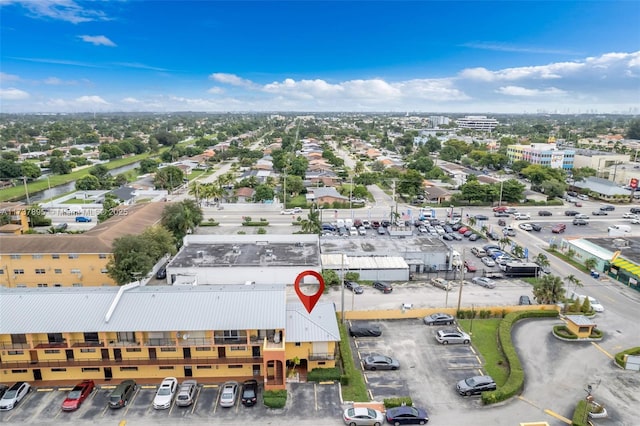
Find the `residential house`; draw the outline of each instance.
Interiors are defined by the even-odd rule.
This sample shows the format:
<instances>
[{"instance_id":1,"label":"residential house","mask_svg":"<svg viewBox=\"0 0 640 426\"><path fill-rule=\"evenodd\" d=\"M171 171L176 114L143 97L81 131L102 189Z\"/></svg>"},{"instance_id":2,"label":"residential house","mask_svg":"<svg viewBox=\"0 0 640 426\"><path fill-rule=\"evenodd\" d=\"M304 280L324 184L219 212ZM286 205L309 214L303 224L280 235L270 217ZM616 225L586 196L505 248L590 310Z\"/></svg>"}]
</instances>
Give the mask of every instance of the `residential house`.
<instances>
[{"instance_id":1,"label":"residential house","mask_svg":"<svg viewBox=\"0 0 640 426\"><path fill-rule=\"evenodd\" d=\"M334 187L323 187L319 188L308 188L308 191L306 197L307 202L314 203L318 205L330 205L336 202L346 203L349 202L349 198L341 195Z\"/></svg>"},{"instance_id":2,"label":"residential house","mask_svg":"<svg viewBox=\"0 0 640 426\"><path fill-rule=\"evenodd\" d=\"M255 189L248 187L243 187L235 190L235 196L237 200L237 202L242 203L248 203L253 202L253 197L255 193Z\"/></svg>"},{"instance_id":3,"label":"residential house","mask_svg":"<svg viewBox=\"0 0 640 426\"><path fill-rule=\"evenodd\" d=\"M29 230L29 219L27 213L27 209L30 207L20 202L4 202L0 204L0 215L7 215L8 223L0 226L0 234L12 234L19 235Z\"/></svg>"}]
</instances>

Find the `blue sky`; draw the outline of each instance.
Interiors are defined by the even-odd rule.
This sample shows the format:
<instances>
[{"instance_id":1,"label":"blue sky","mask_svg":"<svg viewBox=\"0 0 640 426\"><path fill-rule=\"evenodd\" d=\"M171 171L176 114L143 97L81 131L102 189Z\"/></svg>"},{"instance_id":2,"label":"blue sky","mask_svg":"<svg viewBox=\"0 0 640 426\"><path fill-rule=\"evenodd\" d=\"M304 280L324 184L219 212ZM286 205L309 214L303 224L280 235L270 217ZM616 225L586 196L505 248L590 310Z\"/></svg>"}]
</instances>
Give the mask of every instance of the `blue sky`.
<instances>
[{"instance_id":1,"label":"blue sky","mask_svg":"<svg viewBox=\"0 0 640 426\"><path fill-rule=\"evenodd\" d=\"M201 111L388 111L532 113L540 111L565 113L594 112L640 112L640 1L501 1L385 2L157 1L0 0L0 112Z\"/></svg>"}]
</instances>

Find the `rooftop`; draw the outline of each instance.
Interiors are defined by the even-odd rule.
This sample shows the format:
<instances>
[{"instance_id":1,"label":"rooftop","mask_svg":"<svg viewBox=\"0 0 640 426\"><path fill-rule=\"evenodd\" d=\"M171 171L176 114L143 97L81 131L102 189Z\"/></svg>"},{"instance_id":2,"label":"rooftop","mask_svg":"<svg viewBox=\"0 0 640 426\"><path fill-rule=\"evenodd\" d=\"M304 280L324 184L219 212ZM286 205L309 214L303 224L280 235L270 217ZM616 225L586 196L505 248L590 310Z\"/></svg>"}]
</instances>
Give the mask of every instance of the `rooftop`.
<instances>
[{"instance_id":1,"label":"rooftop","mask_svg":"<svg viewBox=\"0 0 640 426\"><path fill-rule=\"evenodd\" d=\"M316 342L337 341L341 340L336 317L335 307L333 303L318 303L309 314L301 303L287 304L286 321L286 339L290 342Z\"/></svg>"},{"instance_id":2,"label":"rooftop","mask_svg":"<svg viewBox=\"0 0 640 426\"><path fill-rule=\"evenodd\" d=\"M320 238L321 250L323 254L340 253L345 253L351 256L370 256L374 254L385 254L390 253L396 256L402 256L403 253L419 252L426 253L435 253L450 252L450 248L437 237L417 236L405 238L401 237L380 236L372 237L352 237L346 238L334 236L329 236Z\"/></svg>"},{"instance_id":3,"label":"rooftop","mask_svg":"<svg viewBox=\"0 0 640 426\"><path fill-rule=\"evenodd\" d=\"M636 264L640 264L640 237L631 237L617 238L606 237L602 238L585 238L585 240L595 245L607 250L612 253L611 257L616 251L621 250L620 258L621 257ZM624 245L619 243L624 242Z\"/></svg>"}]
</instances>

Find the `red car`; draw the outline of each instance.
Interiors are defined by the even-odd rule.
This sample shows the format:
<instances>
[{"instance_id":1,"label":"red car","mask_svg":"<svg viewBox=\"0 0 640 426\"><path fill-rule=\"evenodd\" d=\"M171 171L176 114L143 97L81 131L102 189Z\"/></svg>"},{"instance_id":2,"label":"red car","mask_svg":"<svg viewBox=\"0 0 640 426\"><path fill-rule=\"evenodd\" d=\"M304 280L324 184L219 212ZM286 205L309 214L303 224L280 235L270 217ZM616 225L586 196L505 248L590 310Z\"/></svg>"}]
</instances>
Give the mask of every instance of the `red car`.
<instances>
[{"instance_id":1,"label":"red car","mask_svg":"<svg viewBox=\"0 0 640 426\"><path fill-rule=\"evenodd\" d=\"M69 393L67 397L63 402L61 407L63 411L70 411L77 410L80 406L83 401L90 395L95 386L94 380L85 380L74 386L74 387Z\"/></svg>"},{"instance_id":2,"label":"red car","mask_svg":"<svg viewBox=\"0 0 640 426\"><path fill-rule=\"evenodd\" d=\"M471 262L466 260L464 262L464 267L467 272L475 272L477 271L477 267Z\"/></svg>"},{"instance_id":3,"label":"red car","mask_svg":"<svg viewBox=\"0 0 640 426\"><path fill-rule=\"evenodd\" d=\"M457 231L461 234L462 234L466 233L469 229L467 227L463 227L461 228Z\"/></svg>"},{"instance_id":4,"label":"red car","mask_svg":"<svg viewBox=\"0 0 640 426\"><path fill-rule=\"evenodd\" d=\"M507 210L509 208L505 206L496 206L498 207L494 207L493 210L495 212L503 212Z\"/></svg>"}]
</instances>

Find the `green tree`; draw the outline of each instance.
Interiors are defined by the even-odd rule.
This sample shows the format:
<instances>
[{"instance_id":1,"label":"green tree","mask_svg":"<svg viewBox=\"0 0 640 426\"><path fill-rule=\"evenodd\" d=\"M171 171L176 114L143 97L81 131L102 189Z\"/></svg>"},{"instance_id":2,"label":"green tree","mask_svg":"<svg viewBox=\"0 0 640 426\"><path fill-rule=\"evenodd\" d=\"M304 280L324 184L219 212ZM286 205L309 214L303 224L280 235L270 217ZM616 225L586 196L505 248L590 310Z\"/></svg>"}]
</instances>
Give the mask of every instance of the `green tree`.
<instances>
[{"instance_id":1,"label":"green tree","mask_svg":"<svg viewBox=\"0 0 640 426\"><path fill-rule=\"evenodd\" d=\"M158 169L158 165L159 164L156 159L151 158L147 158L140 161L140 173L143 174L151 173Z\"/></svg>"},{"instance_id":2,"label":"green tree","mask_svg":"<svg viewBox=\"0 0 640 426\"><path fill-rule=\"evenodd\" d=\"M0 179L9 179L16 178L22 176L22 172L21 168L19 164L13 161L4 159L0 159Z\"/></svg>"},{"instance_id":3,"label":"green tree","mask_svg":"<svg viewBox=\"0 0 640 426\"><path fill-rule=\"evenodd\" d=\"M570 274L564 278L564 281L566 281L568 285L572 285L574 286L573 290L575 291L578 287L583 287L583 283L576 276L572 274Z\"/></svg>"},{"instance_id":4,"label":"green tree","mask_svg":"<svg viewBox=\"0 0 640 426\"><path fill-rule=\"evenodd\" d=\"M173 235L177 246L182 245L183 238L189 233L192 233L201 222L203 218L202 209L192 200L188 199L180 202L167 205L163 210L161 222Z\"/></svg>"},{"instance_id":5,"label":"green tree","mask_svg":"<svg viewBox=\"0 0 640 426\"><path fill-rule=\"evenodd\" d=\"M99 189L101 185L99 179L95 176L91 175L87 175L78 179L75 183L76 190L95 190Z\"/></svg>"},{"instance_id":6,"label":"green tree","mask_svg":"<svg viewBox=\"0 0 640 426\"><path fill-rule=\"evenodd\" d=\"M104 222L115 214L115 211L119 203L114 194L107 193L102 203L102 210L97 216L99 222Z\"/></svg>"},{"instance_id":7,"label":"green tree","mask_svg":"<svg viewBox=\"0 0 640 426\"><path fill-rule=\"evenodd\" d=\"M540 186L545 194L549 200L563 195L568 185L564 182L561 182L555 179L549 179L542 182Z\"/></svg>"},{"instance_id":8,"label":"green tree","mask_svg":"<svg viewBox=\"0 0 640 426\"><path fill-rule=\"evenodd\" d=\"M326 287L340 285L341 280L336 271L328 269L324 269L322 272L322 276L324 280L326 288Z\"/></svg>"},{"instance_id":9,"label":"green tree","mask_svg":"<svg viewBox=\"0 0 640 426\"><path fill-rule=\"evenodd\" d=\"M560 277L552 275L546 275L539 279L538 283L535 284L533 290L533 294L538 303L543 304L554 304L564 299L565 291L562 283L562 279Z\"/></svg>"},{"instance_id":10,"label":"green tree","mask_svg":"<svg viewBox=\"0 0 640 426\"><path fill-rule=\"evenodd\" d=\"M597 265L597 260L594 258L592 257L585 260L584 263L585 268L586 268L590 271L595 269Z\"/></svg>"},{"instance_id":11,"label":"green tree","mask_svg":"<svg viewBox=\"0 0 640 426\"><path fill-rule=\"evenodd\" d=\"M273 188L266 184L262 184L255 187L254 200L256 202L260 202L268 200L274 200L274 192Z\"/></svg>"},{"instance_id":12,"label":"green tree","mask_svg":"<svg viewBox=\"0 0 640 426\"><path fill-rule=\"evenodd\" d=\"M640 118L636 118L630 122L629 126L627 130L626 137L628 139L632 139L639 140L640 138Z\"/></svg>"},{"instance_id":13,"label":"green tree","mask_svg":"<svg viewBox=\"0 0 640 426\"><path fill-rule=\"evenodd\" d=\"M51 157L49 164L50 171L54 174L67 174L71 173L72 169L70 162L66 161L59 157Z\"/></svg>"},{"instance_id":14,"label":"green tree","mask_svg":"<svg viewBox=\"0 0 640 426\"><path fill-rule=\"evenodd\" d=\"M47 226L51 225L51 219L46 218L43 210L39 204L33 204L27 208L27 215L29 219L29 226L33 228L37 226Z\"/></svg>"},{"instance_id":15,"label":"green tree","mask_svg":"<svg viewBox=\"0 0 640 426\"><path fill-rule=\"evenodd\" d=\"M534 257L533 261L537 264L542 268L551 266L550 265L550 261L549 261L547 256L542 253L540 253Z\"/></svg>"},{"instance_id":16,"label":"green tree","mask_svg":"<svg viewBox=\"0 0 640 426\"><path fill-rule=\"evenodd\" d=\"M26 161L21 163L20 167L22 175L28 178L35 179L41 176L41 170L39 166L33 163Z\"/></svg>"},{"instance_id":17,"label":"green tree","mask_svg":"<svg viewBox=\"0 0 640 426\"><path fill-rule=\"evenodd\" d=\"M179 168L175 166L167 166L158 170L155 175L154 180L154 184L156 188L172 190L182 185L183 183L184 175L183 171Z\"/></svg>"}]
</instances>

